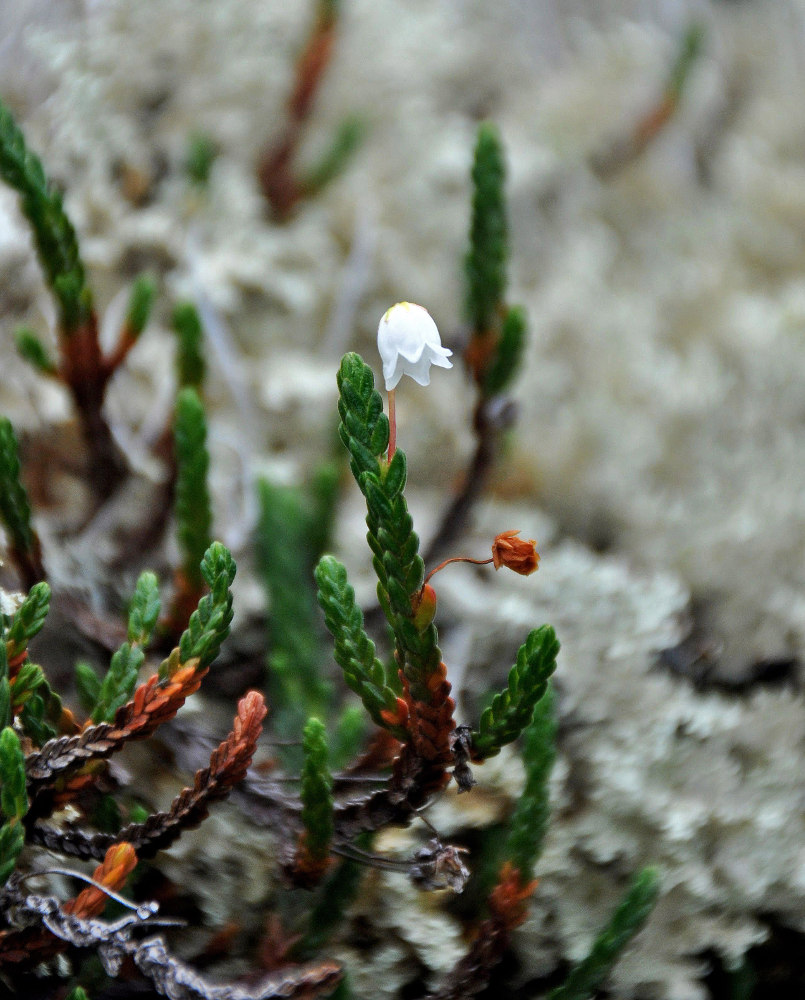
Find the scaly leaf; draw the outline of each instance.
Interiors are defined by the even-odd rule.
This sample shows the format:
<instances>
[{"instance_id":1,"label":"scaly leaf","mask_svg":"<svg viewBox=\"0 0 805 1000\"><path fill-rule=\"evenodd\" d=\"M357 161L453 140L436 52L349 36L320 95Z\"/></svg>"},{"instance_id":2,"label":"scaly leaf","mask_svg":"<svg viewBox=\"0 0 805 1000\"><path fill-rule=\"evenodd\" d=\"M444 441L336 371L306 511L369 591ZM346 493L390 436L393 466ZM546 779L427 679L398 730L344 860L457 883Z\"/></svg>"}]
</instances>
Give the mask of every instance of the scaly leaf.
<instances>
[{"instance_id":1,"label":"scaly leaf","mask_svg":"<svg viewBox=\"0 0 805 1000\"><path fill-rule=\"evenodd\" d=\"M212 513L207 483L209 457L206 446L206 423L203 405L195 389L188 386L179 392L176 400L174 435L177 470L175 501L178 540L183 555L182 568L186 579L192 588L201 587L200 562L211 540Z\"/></svg>"},{"instance_id":2,"label":"scaly leaf","mask_svg":"<svg viewBox=\"0 0 805 1000\"><path fill-rule=\"evenodd\" d=\"M489 123L483 123L479 128L472 172L473 189L470 246L465 263L467 284L466 312L474 333L481 334L487 332L503 302L506 286L506 262L508 254L506 209L504 192L505 170L502 145L496 129Z\"/></svg>"},{"instance_id":3,"label":"scaly leaf","mask_svg":"<svg viewBox=\"0 0 805 1000\"><path fill-rule=\"evenodd\" d=\"M37 252L47 283L55 297L59 308L61 329L69 335L90 317L92 309L91 294L86 284L84 267L81 259L74 229L63 207L61 195L48 181L39 158L27 148L25 139L9 110L0 102L0 177L20 194L20 208L31 226Z\"/></svg>"},{"instance_id":4,"label":"scaly leaf","mask_svg":"<svg viewBox=\"0 0 805 1000\"><path fill-rule=\"evenodd\" d=\"M535 705L545 695L548 680L556 668L556 659L560 646L552 626L546 625L533 630L519 650L516 662L509 672L507 688L495 696L491 704L482 714L478 731L472 734L473 758L481 760L496 755L503 746L517 738L530 721Z\"/></svg>"}]
</instances>

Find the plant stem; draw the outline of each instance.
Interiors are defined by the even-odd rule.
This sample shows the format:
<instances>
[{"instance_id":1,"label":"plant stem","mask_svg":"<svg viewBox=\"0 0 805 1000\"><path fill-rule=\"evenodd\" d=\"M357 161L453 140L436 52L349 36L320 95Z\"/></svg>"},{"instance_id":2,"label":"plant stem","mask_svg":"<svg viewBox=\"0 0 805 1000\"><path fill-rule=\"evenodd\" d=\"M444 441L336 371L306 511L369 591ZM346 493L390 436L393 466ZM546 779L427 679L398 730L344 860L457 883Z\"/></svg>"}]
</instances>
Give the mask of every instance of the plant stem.
<instances>
[{"instance_id":1,"label":"plant stem","mask_svg":"<svg viewBox=\"0 0 805 1000\"><path fill-rule=\"evenodd\" d=\"M397 428L396 421L396 389L388 389L389 413L389 440L387 456L387 461L390 462L393 457L396 450L396 432Z\"/></svg>"},{"instance_id":2,"label":"plant stem","mask_svg":"<svg viewBox=\"0 0 805 1000\"><path fill-rule=\"evenodd\" d=\"M483 559L473 559L468 557L456 556L445 560L428 572L423 582L423 586L429 582L433 575L450 563L462 562L477 565L486 565L493 562L493 558Z\"/></svg>"}]
</instances>

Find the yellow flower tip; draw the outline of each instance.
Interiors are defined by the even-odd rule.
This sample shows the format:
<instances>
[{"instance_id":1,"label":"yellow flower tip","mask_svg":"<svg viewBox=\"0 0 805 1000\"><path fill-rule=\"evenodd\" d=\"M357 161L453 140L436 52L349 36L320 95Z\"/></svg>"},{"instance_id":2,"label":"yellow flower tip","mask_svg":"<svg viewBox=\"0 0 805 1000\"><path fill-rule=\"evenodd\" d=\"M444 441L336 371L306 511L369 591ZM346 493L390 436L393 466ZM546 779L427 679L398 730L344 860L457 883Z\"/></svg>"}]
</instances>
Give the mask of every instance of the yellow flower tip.
<instances>
[{"instance_id":1,"label":"yellow flower tip","mask_svg":"<svg viewBox=\"0 0 805 1000\"><path fill-rule=\"evenodd\" d=\"M534 539L527 540L518 538L519 529L504 532L497 535L492 546L492 556L495 569L505 566L517 573L526 576L531 574L538 569L539 557Z\"/></svg>"}]
</instances>

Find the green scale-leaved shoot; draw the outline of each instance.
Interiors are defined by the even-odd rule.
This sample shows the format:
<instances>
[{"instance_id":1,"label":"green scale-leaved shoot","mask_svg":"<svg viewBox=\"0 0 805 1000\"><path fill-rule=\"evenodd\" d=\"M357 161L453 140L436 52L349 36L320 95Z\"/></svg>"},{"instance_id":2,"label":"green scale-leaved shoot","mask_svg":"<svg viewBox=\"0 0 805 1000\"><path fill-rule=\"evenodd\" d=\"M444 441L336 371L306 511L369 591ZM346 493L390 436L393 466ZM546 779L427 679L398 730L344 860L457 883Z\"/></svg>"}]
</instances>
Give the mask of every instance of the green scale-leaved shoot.
<instances>
[{"instance_id":1,"label":"green scale-leaved shoot","mask_svg":"<svg viewBox=\"0 0 805 1000\"><path fill-rule=\"evenodd\" d=\"M137 339L143 331L151 314L156 293L156 284L148 275L140 275L134 282L130 292L125 323L125 330L132 339Z\"/></svg>"},{"instance_id":2,"label":"green scale-leaved shoot","mask_svg":"<svg viewBox=\"0 0 805 1000\"><path fill-rule=\"evenodd\" d=\"M177 397L175 413L174 437L177 468L175 510L179 544L183 555L181 567L190 588L198 588L203 584L199 568L205 551L210 544L212 519L211 506L207 483L209 457L206 445L206 422L203 404L195 389L187 387L180 391Z\"/></svg>"},{"instance_id":3,"label":"green scale-leaved shoot","mask_svg":"<svg viewBox=\"0 0 805 1000\"><path fill-rule=\"evenodd\" d=\"M32 587L22 604L8 622L0 658L0 662L17 663L12 680L8 681L10 673L0 669L3 678L0 682L0 718L5 718L7 697L9 711L18 718L23 731L38 747L55 735L62 713L61 699L50 687L41 668L27 660L28 643L42 630L49 608L51 592L47 583L41 582Z\"/></svg>"},{"instance_id":4,"label":"green scale-leaved shoot","mask_svg":"<svg viewBox=\"0 0 805 1000\"><path fill-rule=\"evenodd\" d=\"M505 166L502 146L496 128L488 123L483 123L479 128L472 172L473 195L470 246L465 263L467 281L466 312L474 333L481 334L490 329L506 291L506 265L508 253L508 231L504 190L505 178Z\"/></svg>"},{"instance_id":5,"label":"green scale-leaved shoot","mask_svg":"<svg viewBox=\"0 0 805 1000\"><path fill-rule=\"evenodd\" d=\"M199 601L197 609L191 614L187 627L182 634L179 644L161 664L158 673L161 680L168 680L181 665L189 664L191 660L198 660L196 670L203 670L215 660L225 639L229 634L233 613L233 602L231 586L236 574L236 564L229 550L222 543L215 541L207 549L201 564L201 576L211 590Z\"/></svg>"},{"instance_id":6,"label":"green scale-leaved shoot","mask_svg":"<svg viewBox=\"0 0 805 1000\"><path fill-rule=\"evenodd\" d=\"M526 314L522 306L513 306L506 312L502 322L499 339L496 345L494 354L485 373L482 388L485 396L490 397L503 393L518 374L528 333Z\"/></svg>"},{"instance_id":7,"label":"green scale-leaved shoot","mask_svg":"<svg viewBox=\"0 0 805 1000\"><path fill-rule=\"evenodd\" d=\"M136 685L139 672L145 659L144 647L148 644L158 621L160 610L160 601L156 576L146 570L138 580L128 614L127 640L114 654L105 677L101 680L88 664L81 663L76 666L76 682L83 701L91 706L91 720L95 723L113 721L118 708L129 701Z\"/></svg>"},{"instance_id":8,"label":"green scale-leaved shoot","mask_svg":"<svg viewBox=\"0 0 805 1000\"><path fill-rule=\"evenodd\" d=\"M25 582L29 587L36 581L27 577L41 577L44 572L41 565L39 542L31 523L31 508L27 492L21 480L18 442L11 422L3 416L0 420L0 516L8 534L14 559L21 564L21 568L26 578Z\"/></svg>"},{"instance_id":9,"label":"green scale-leaved shoot","mask_svg":"<svg viewBox=\"0 0 805 1000\"><path fill-rule=\"evenodd\" d=\"M496 128L490 123L482 123L479 128L471 175L473 190L469 248L465 260L466 301L465 312L471 329L471 341L465 356L484 398L502 393L514 379L519 369L527 334L526 314L522 307L507 308L505 301L507 282L508 230L505 190L505 166L503 146Z\"/></svg>"},{"instance_id":10,"label":"green scale-leaved shoot","mask_svg":"<svg viewBox=\"0 0 805 1000\"><path fill-rule=\"evenodd\" d=\"M13 616L6 634L7 652L10 661L20 657L27 649L28 644L41 630L45 622L49 610L51 593L50 586L44 582L40 582L32 587L25 599Z\"/></svg>"},{"instance_id":11,"label":"green scale-leaved shoot","mask_svg":"<svg viewBox=\"0 0 805 1000\"><path fill-rule=\"evenodd\" d=\"M384 666L375 654L375 646L364 630L362 613L355 600L354 589L348 584L346 568L334 557L328 555L321 559L315 571L319 602L324 614L327 627L335 641L334 658L342 671L347 684L361 699L365 708L378 726L389 728L398 739L406 739L405 730L388 722L383 716L384 710L392 717L396 715L398 689L389 685Z\"/></svg>"},{"instance_id":12,"label":"green scale-leaved shoot","mask_svg":"<svg viewBox=\"0 0 805 1000\"><path fill-rule=\"evenodd\" d=\"M173 328L177 338L176 368L179 387L192 387L199 391L204 381L206 365L203 353L203 329L198 311L191 302L179 302L174 309L172 319Z\"/></svg>"},{"instance_id":13,"label":"green scale-leaved shoot","mask_svg":"<svg viewBox=\"0 0 805 1000\"><path fill-rule=\"evenodd\" d=\"M403 493L406 480L406 462L404 453L398 448L389 463L384 458L388 446L389 427L380 395L375 389L373 373L358 354L351 353L344 356L338 375L340 424L339 433L350 454L350 467L367 503L367 539L373 554L373 563L378 579L377 592L379 603L394 633L398 659L408 681L412 699L429 704L432 700L426 681L428 677L438 671L441 660L435 625L431 624L421 630L415 625L411 599L421 588L424 577L424 565L419 553L419 541Z\"/></svg>"},{"instance_id":14,"label":"green scale-leaved shoot","mask_svg":"<svg viewBox=\"0 0 805 1000\"><path fill-rule=\"evenodd\" d=\"M40 373L51 376L56 376L58 371L56 363L34 330L25 326L17 328L14 334L17 350L21 357L34 367Z\"/></svg>"},{"instance_id":15,"label":"green scale-leaved shoot","mask_svg":"<svg viewBox=\"0 0 805 1000\"><path fill-rule=\"evenodd\" d=\"M48 181L40 159L27 146L24 137L9 110L0 102L0 177L20 194L20 208L31 225L38 256L48 284L56 299L59 308L61 329L68 335L89 318L92 312L92 297L86 284L85 273L74 228L63 208L61 193Z\"/></svg>"},{"instance_id":16,"label":"green scale-leaved shoot","mask_svg":"<svg viewBox=\"0 0 805 1000\"><path fill-rule=\"evenodd\" d=\"M22 821L28 810L28 801L26 791L25 763L19 739L14 730L7 725L0 733L0 804L4 821L0 827L0 887L4 884L13 871L24 844L25 834Z\"/></svg>"},{"instance_id":17,"label":"green scale-leaved shoot","mask_svg":"<svg viewBox=\"0 0 805 1000\"><path fill-rule=\"evenodd\" d=\"M549 1000L585 1000L597 993L629 941L642 928L655 905L659 894L659 879L656 869L649 867L638 872L610 920L596 938L587 956L572 969L565 983L550 994Z\"/></svg>"},{"instance_id":18,"label":"green scale-leaved shoot","mask_svg":"<svg viewBox=\"0 0 805 1000\"><path fill-rule=\"evenodd\" d=\"M545 696L549 678L553 674L560 645L552 626L544 625L531 632L518 652L517 658L509 673L507 687L493 698L491 705L482 713L478 731L472 732L472 749L474 758L481 760L496 755L502 747L516 739L530 722L536 705Z\"/></svg>"},{"instance_id":19,"label":"green scale-leaved shoot","mask_svg":"<svg viewBox=\"0 0 805 1000\"><path fill-rule=\"evenodd\" d=\"M519 873L521 885L530 882L533 877L535 864L540 855L544 838L550 819L549 780L556 758L556 744L557 724L554 709L553 689L549 686L535 707L531 723L524 729L522 755L526 777L525 784L510 821L504 856Z\"/></svg>"},{"instance_id":20,"label":"green scale-leaved shoot","mask_svg":"<svg viewBox=\"0 0 805 1000\"><path fill-rule=\"evenodd\" d=\"M328 856L334 828L332 788L333 782L328 763L328 750L325 725L318 719L312 716L306 724L303 735L304 764L302 768L300 794L302 805L301 817L304 829L304 849L309 858L316 862L324 861Z\"/></svg>"},{"instance_id":21,"label":"green scale-leaved shoot","mask_svg":"<svg viewBox=\"0 0 805 1000\"><path fill-rule=\"evenodd\" d=\"M325 715L331 699L331 685L321 674L321 665L326 659L319 631L319 621L311 575L319 552L320 530L318 505L311 506L300 488L275 484L262 478L258 484L259 515L256 530L256 547L257 565L270 601L268 628L268 682L275 715L275 723L284 737L292 736L309 715Z\"/></svg>"}]
</instances>

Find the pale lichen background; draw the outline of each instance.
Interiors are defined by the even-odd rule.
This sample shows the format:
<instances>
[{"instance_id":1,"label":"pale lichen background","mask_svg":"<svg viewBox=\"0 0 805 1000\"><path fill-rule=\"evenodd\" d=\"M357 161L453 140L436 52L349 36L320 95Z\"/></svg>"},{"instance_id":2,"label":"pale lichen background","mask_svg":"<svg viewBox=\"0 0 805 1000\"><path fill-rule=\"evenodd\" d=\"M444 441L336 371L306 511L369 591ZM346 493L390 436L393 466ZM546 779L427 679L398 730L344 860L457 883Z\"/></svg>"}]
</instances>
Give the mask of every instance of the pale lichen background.
<instances>
[{"instance_id":1,"label":"pale lichen background","mask_svg":"<svg viewBox=\"0 0 805 1000\"><path fill-rule=\"evenodd\" d=\"M543 562L528 581L456 571L439 580L446 651L458 693L470 699L502 676L527 629L549 620L563 642L557 679L563 736L555 783L557 808L532 917L518 935L521 980L548 973L559 959L581 955L633 871L651 861L663 871L663 897L648 927L614 974L615 996L683 1000L705 997L702 954L712 951L734 966L774 922L805 933L803 696L792 688L755 690L741 697L701 691L657 666L657 653L686 637L692 598L705 613L719 677L740 680L759 659L803 657L805 619L805 3L736 0L587 3L576 0L345 0L336 51L302 152L312 161L345 113L361 114L368 138L343 177L281 227L267 220L253 171L261 145L275 133L311 5L257 0L18 2L0 5L0 92L64 192L110 330L132 276L147 267L161 279L156 317L110 392L115 430L150 475L145 445L171 406L169 307L179 297L193 297L203 309L211 342L211 423L217 531L242 553L254 507L248 482L258 470L288 482L298 479L328 450L335 404L334 369L343 350L359 349L378 371L372 340L381 312L401 298L427 305L449 344L459 336L472 148L479 119L497 122L507 149L511 224L511 300L527 306L532 334L516 395L521 417L465 549L478 553L497 531L516 526L539 539ZM70 419L69 405L13 355L11 330L23 319L46 332L51 314L14 196L0 189L0 407L26 435L50 433ZM413 512L425 538L471 450L471 393L459 372L436 372L428 390L407 384L399 394L400 443L408 451ZM376 875L365 916L378 921L386 945L373 956L339 945L363 996L395 995L414 958L432 979L461 953L457 921L395 876ZM605 180L589 164L657 101L683 32L695 20L704 25L704 44L675 119L642 156ZM496 794L437 807L432 817L443 832L499 818L520 777L515 755L506 754L479 774ZM220 148L206 198L190 192L181 167L192 130L208 131ZM365 597L371 594L358 502L345 499L337 542ZM152 200L136 208L121 189L121 167L153 178ZM83 549L51 557L53 572L70 576Z\"/></svg>"}]
</instances>

